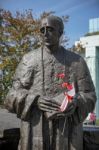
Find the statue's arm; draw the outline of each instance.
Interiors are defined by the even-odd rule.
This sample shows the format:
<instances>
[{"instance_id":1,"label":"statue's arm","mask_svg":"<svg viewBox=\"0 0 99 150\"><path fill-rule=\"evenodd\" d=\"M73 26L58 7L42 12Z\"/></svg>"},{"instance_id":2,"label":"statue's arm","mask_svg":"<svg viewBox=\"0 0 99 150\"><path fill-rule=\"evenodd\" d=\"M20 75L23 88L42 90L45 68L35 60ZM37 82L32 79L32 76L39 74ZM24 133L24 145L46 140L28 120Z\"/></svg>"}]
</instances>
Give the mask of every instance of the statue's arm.
<instances>
[{"instance_id":1,"label":"statue's arm","mask_svg":"<svg viewBox=\"0 0 99 150\"><path fill-rule=\"evenodd\" d=\"M96 99L96 95L95 90L92 79L90 75L89 70L86 64L86 63L82 57L77 68L77 73L78 71L77 78L77 83L78 93L80 96L77 101L77 108L73 115L75 122L79 123L83 122L88 115L88 113L93 111L95 107Z\"/></svg>"},{"instance_id":2,"label":"statue's arm","mask_svg":"<svg viewBox=\"0 0 99 150\"><path fill-rule=\"evenodd\" d=\"M30 91L32 85L33 87L34 73L34 68L32 63L34 63L28 59L27 58L29 57L24 56L19 64L17 68L13 79L13 83L11 88L8 93L5 100L5 105L7 109L11 112L16 113L19 118L21 118L24 111L26 114L26 112L27 107L28 107L28 108L27 112L29 110L33 102L37 95L37 93L36 92L31 94ZM26 105L29 105L27 106L26 108Z\"/></svg>"}]
</instances>

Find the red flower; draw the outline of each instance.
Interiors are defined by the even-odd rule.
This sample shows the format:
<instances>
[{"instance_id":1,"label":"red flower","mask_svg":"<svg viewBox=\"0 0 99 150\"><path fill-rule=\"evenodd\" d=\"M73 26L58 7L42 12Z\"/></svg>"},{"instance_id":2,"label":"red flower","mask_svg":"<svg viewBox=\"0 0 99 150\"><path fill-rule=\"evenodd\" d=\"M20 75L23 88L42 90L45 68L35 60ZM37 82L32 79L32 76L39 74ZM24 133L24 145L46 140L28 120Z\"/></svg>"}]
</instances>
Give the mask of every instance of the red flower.
<instances>
[{"instance_id":1,"label":"red flower","mask_svg":"<svg viewBox=\"0 0 99 150\"><path fill-rule=\"evenodd\" d=\"M58 73L57 77L63 79L65 76L65 74L63 73L59 74Z\"/></svg>"},{"instance_id":2,"label":"red flower","mask_svg":"<svg viewBox=\"0 0 99 150\"><path fill-rule=\"evenodd\" d=\"M65 82L63 84L62 82L62 87L65 88L67 88L68 84L69 83Z\"/></svg>"},{"instance_id":3,"label":"red flower","mask_svg":"<svg viewBox=\"0 0 99 150\"><path fill-rule=\"evenodd\" d=\"M72 90L73 88L72 84L70 84L66 82L65 82L61 84L63 85L62 86L63 88L67 88L68 90Z\"/></svg>"},{"instance_id":4,"label":"red flower","mask_svg":"<svg viewBox=\"0 0 99 150\"><path fill-rule=\"evenodd\" d=\"M73 88L72 84L68 84L67 87L68 90L72 90Z\"/></svg>"}]
</instances>

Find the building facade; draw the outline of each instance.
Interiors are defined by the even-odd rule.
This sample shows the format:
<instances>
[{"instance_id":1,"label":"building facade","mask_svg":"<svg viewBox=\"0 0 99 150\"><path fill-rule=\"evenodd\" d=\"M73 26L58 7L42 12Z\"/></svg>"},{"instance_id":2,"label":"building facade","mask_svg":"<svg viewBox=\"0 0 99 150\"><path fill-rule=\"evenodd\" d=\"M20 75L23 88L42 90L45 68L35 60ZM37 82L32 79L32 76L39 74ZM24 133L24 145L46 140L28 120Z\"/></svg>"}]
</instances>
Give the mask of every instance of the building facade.
<instances>
[{"instance_id":1,"label":"building facade","mask_svg":"<svg viewBox=\"0 0 99 150\"><path fill-rule=\"evenodd\" d=\"M75 42L75 45L80 44L84 49L85 47L85 59L89 68L90 74L91 72L92 79L94 83L96 90L97 99L95 111L97 119L98 117L99 119L99 33L98 35L99 29L99 18L95 19L97 18L89 20L89 35L87 36L81 37L80 40Z\"/></svg>"}]
</instances>

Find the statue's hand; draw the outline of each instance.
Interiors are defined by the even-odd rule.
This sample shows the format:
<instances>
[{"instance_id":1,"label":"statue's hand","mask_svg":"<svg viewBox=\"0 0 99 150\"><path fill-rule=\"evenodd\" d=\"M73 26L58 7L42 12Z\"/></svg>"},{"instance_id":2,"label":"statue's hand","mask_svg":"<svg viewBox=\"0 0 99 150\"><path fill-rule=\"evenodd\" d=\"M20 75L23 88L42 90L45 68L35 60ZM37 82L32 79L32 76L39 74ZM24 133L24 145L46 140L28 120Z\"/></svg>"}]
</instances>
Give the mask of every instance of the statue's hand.
<instances>
[{"instance_id":1,"label":"statue's hand","mask_svg":"<svg viewBox=\"0 0 99 150\"><path fill-rule=\"evenodd\" d=\"M68 103L68 104L66 108L62 113L61 110L60 110L53 115L53 118L56 118L57 120L57 118L69 116L73 114L74 113L77 106L77 103L79 95L77 94L76 94L73 99L72 102Z\"/></svg>"},{"instance_id":2,"label":"statue's hand","mask_svg":"<svg viewBox=\"0 0 99 150\"><path fill-rule=\"evenodd\" d=\"M39 109L46 112L51 112L52 114L53 111L58 112L60 108L60 104L53 99L49 97L41 96L43 97L39 97L37 104Z\"/></svg>"}]
</instances>

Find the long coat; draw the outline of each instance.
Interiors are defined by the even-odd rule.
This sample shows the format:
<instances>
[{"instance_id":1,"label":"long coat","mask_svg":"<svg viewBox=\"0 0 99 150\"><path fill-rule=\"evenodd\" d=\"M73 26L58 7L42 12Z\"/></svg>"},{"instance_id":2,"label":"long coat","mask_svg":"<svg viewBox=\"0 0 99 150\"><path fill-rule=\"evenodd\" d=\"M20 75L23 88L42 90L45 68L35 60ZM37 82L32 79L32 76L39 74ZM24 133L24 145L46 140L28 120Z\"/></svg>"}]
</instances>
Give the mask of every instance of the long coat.
<instances>
[{"instance_id":1,"label":"long coat","mask_svg":"<svg viewBox=\"0 0 99 150\"><path fill-rule=\"evenodd\" d=\"M32 51L25 55L17 67L16 72L14 76L12 88L8 92L5 103L7 109L12 112L17 114L17 117L21 118L20 140L19 145L19 150L83 150L83 138L82 123L87 116L89 112L93 111L95 105L96 97L95 90L93 84L87 65L82 57L72 52L66 50L62 47L61 47L52 53L46 50L46 47L42 50L40 49ZM37 108L36 102L39 96L43 94L52 98L59 99L64 99L61 96L63 92L60 85L56 79L56 75L61 73L65 73L66 81L70 81L73 76L75 76L76 84L76 92L80 94L81 98L77 102L77 106L75 112L69 117L64 116L62 117L57 117L53 119L49 119L46 117L46 113L44 113Z\"/></svg>"}]
</instances>

